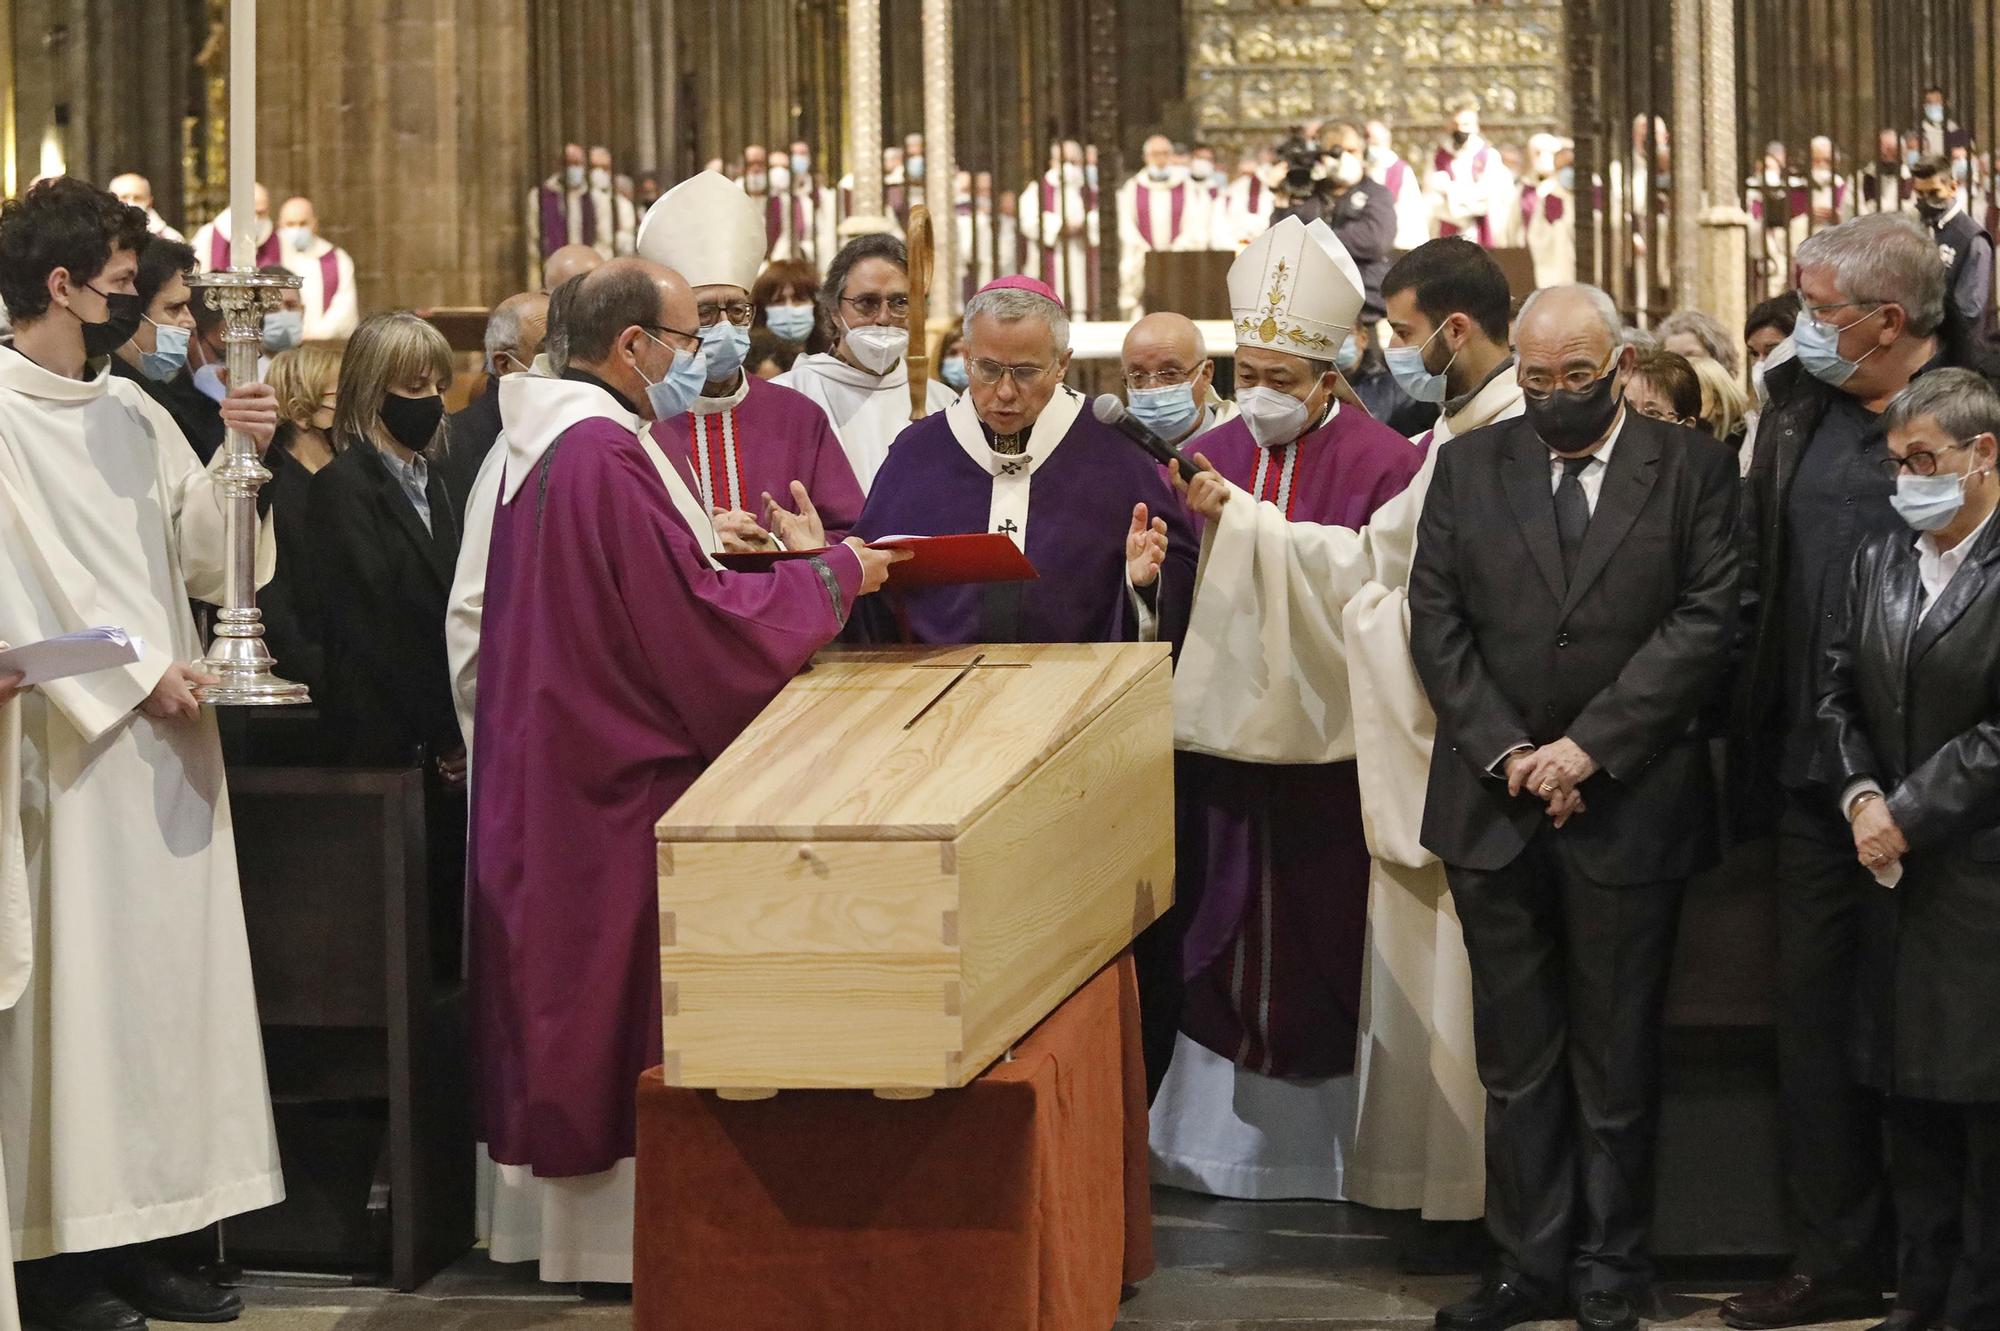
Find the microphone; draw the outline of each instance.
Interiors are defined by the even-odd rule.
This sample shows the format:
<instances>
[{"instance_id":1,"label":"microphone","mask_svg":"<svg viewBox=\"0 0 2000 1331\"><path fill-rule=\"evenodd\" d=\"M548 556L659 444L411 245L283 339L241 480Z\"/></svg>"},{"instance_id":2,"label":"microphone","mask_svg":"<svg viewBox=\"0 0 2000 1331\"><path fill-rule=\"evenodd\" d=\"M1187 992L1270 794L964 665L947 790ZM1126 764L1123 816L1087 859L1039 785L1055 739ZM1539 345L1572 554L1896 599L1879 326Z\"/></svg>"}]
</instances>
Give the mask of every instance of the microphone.
<instances>
[{"instance_id":1,"label":"microphone","mask_svg":"<svg viewBox=\"0 0 2000 1331\"><path fill-rule=\"evenodd\" d=\"M1099 422L1116 430L1137 445L1162 465L1177 465L1183 480L1192 481L1201 470L1175 447L1155 434L1130 413L1125 403L1112 394L1099 394L1092 401L1092 412Z\"/></svg>"}]
</instances>

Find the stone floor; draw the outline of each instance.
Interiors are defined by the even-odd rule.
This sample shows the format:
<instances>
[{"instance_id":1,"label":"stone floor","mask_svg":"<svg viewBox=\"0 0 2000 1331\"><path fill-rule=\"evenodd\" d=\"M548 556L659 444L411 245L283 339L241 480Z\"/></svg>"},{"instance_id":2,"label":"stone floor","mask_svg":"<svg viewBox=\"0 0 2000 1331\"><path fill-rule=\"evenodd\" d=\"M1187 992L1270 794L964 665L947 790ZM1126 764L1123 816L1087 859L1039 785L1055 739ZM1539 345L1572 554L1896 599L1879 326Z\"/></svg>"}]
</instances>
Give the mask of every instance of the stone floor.
<instances>
[{"instance_id":1,"label":"stone floor","mask_svg":"<svg viewBox=\"0 0 2000 1331\"><path fill-rule=\"evenodd\" d=\"M1430 1327L1435 1308L1471 1289L1471 1278L1410 1278L1396 1272L1396 1255L1408 1227L1403 1217L1347 1205L1227 1202L1161 1189L1156 1195L1156 1234L1160 1269L1123 1308L1117 1326L1130 1331L1385 1331ZM630 1322L625 1305L588 1302L538 1284L522 1269L497 1267L474 1254L412 1296L358 1288L331 1281L260 1276L246 1291L249 1312L239 1325L246 1331L530 1331L620 1327ZM1666 1327L1719 1328L1716 1306L1725 1291L1712 1283L1670 1285L1665 1292ZM1869 1322L1838 1324L1843 1331L1862 1331Z\"/></svg>"}]
</instances>

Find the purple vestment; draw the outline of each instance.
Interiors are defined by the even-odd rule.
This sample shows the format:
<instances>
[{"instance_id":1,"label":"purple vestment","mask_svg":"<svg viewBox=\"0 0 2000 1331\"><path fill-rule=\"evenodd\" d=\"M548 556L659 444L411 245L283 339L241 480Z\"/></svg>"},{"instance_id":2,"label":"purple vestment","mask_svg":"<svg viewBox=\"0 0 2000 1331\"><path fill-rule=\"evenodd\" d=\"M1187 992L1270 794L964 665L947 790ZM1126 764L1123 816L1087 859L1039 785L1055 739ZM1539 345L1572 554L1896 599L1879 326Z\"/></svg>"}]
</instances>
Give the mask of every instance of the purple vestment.
<instances>
[{"instance_id":1,"label":"purple vestment","mask_svg":"<svg viewBox=\"0 0 2000 1331\"><path fill-rule=\"evenodd\" d=\"M1185 753L1177 755L1178 859L1177 897L1189 920L1183 948L1187 988L1182 1018L1184 1033L1213 1051L1268 1076L1323 1077L1352 1071L1360 996L1369 867L1354 763L1271 766ZM1290 445L1260 450L1240 417L1200 437L1197 446L1227 479L1297 520L1358 529L1416 475L1424 455L1404 438L1349 406L1332 421Z\"/></svg>"},{"instance_id":2,"label":"purple vestment","mask_svg":"<svg viewBox=\"0 0 2000 1331\"><path fill-rule=\"evenodd\" d=\"M468 880L474 1044L481 1135L495 1160L554 1177L599 1173L634 1153L636 1079L662 1057L654 823L841 625L859 589L859 562L847 548L750 576L715 571L636 437L613 420L591 417L564 430L494 517L481 632L476 720L477 756Z\"/></svg>"},{"instance_id":3,"label":"purple vestment","mask_svg":"<svg viewBox=\"0 0 2000 1331\"><path fill-rule=\"evenodd\" d=\"M1135 503L1168 522L1169 549L1157 591L1158 640L1178 643L1185 632L1198 544L1186 516L1159 468L1144 452L1084 410L1032 474L1026 511L1026 555L1041 576L1034 582L929 588L908 593L904 601L911 638L926 643L1116 641L1136 636L1126 579L1125 545ZM1003 530L993 519L996 478L966 451L942 411L910 426L898 436L876 476L853 534L871 540L891 535L932 535ZM869 609L868 624L878 636L894 631L884 626L887 595Z\"/></svg>"},{"instance_id":4,"label":"purple vestment","mask_svg":"<svg viewBox=\"0 0 2000 1331\"><path fill-rule=\"evenodd\" d=\"M740 509L762 518L762 495L768 491L787 510L793 507L788 487L794 479L804 484L819 514L830 543L843 539L862 510L863 496L851 466L823 408L795 390L747 374L741 402L718 410L704 410L710 400L699 401L695 410L652 425L653 438L697 483L697 492L710 511Z\"/></svg>"}]
</instances>

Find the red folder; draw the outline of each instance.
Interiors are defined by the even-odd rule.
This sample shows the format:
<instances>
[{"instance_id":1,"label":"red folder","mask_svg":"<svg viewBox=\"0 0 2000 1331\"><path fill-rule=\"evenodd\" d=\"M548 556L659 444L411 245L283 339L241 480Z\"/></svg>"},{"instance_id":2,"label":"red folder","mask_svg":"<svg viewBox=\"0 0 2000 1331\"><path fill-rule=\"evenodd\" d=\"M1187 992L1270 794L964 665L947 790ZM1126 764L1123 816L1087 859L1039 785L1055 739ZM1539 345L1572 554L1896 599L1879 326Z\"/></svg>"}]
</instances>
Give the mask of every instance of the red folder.
<instances>
[{"instance_id":1,"label":"red folder","mask_svg":"<svg viewBox=\"0 0 2000 1331\"><path fill-rule=\"evenodd\" d=\"M1039 573L1005 533L972 533L934 536L892 536L870 543L872 548L912 551L912 558L891 566L888 585L898 589L1035 580ZM778 562L825 554L825 549L716 554L716 561L727 569L740 572L767 572Z\"/></svg>"}]
</instances>

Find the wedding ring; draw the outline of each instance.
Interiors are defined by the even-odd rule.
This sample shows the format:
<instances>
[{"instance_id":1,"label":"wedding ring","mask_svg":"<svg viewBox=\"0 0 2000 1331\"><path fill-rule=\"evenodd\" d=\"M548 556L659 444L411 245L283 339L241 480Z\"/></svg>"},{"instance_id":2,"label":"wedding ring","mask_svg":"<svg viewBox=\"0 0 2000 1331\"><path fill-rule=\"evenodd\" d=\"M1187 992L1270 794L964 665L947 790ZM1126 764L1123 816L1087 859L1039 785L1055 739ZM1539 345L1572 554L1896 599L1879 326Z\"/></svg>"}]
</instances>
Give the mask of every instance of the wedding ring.
<instances>
[{"instance_id":1,"label":"wedding ring","mask_svg":"<svg viewBox=\"0 0 2000 1331\"><path fill-rule=\"evenodd\" d=\"M1547 794L1556 791L1556 784L1553 780L1549 780L1542 783L1539 789L1540 793Z\"/></svg>"}]
</instances>

